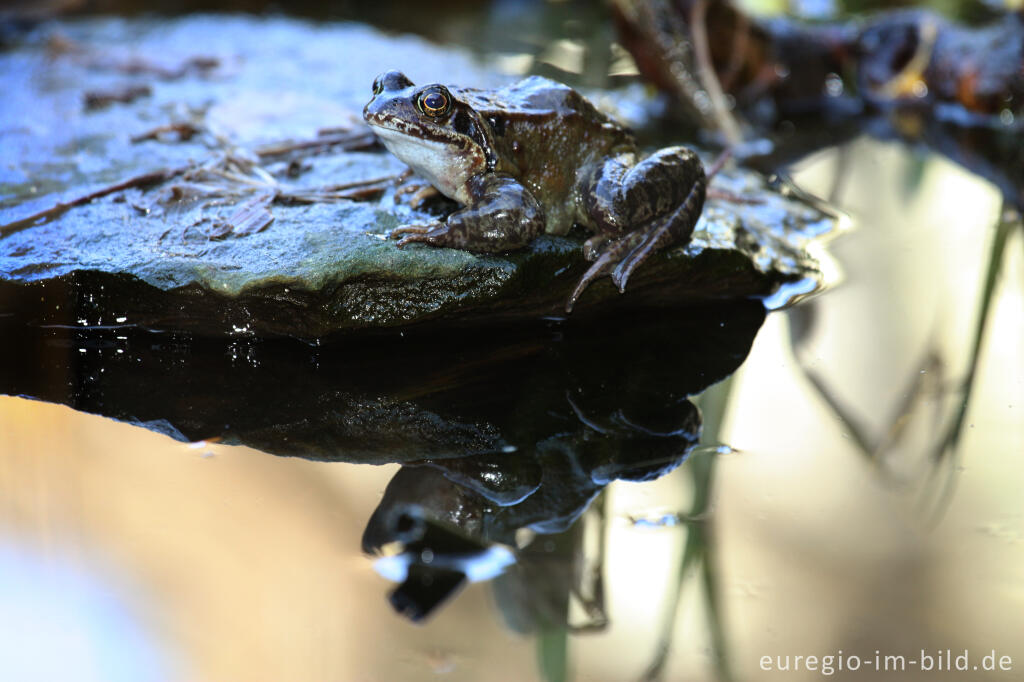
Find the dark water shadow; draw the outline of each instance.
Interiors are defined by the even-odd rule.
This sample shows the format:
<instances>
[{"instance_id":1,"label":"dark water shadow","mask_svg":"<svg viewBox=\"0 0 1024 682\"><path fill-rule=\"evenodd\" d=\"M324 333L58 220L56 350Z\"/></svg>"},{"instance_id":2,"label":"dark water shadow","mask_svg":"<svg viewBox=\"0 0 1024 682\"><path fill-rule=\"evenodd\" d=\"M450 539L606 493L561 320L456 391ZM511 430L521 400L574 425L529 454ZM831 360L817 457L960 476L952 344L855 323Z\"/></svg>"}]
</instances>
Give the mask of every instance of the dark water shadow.
<instances>
[{"instance_id":1,"label":"dark water shadow","mask_svg":"<svg viewBox=\"0 0 1024 682\"><path fill-rule=\"evenodd\" d=\"M224 340L151 332L127 326L25 325L15 303L3 306L7 316L0 318L0 342L4 357L0 393L39 399L150 428L185 442L204 440L246 445L274 454L330 461L379 463L530 452L549 437L585 431L599 448L624 439L660 441L676 430L691 408L684 407L685 399L732 372L744 358L765 314L759 301L742 301L701 308L636 312L590 321L538 321L531 325L430 331L425 329L337 338L314 346L287 340L262 340L243 336Z\"/></svg>"}]
</instances>

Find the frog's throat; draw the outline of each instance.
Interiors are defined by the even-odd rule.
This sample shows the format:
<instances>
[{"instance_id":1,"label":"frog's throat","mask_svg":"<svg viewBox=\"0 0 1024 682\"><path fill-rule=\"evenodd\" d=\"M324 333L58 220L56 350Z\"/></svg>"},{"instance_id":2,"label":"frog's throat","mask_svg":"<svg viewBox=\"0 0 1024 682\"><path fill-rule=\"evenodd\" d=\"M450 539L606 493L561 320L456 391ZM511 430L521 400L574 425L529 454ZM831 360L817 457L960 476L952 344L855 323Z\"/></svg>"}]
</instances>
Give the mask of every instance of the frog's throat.
<instances>
[{"instance_id":1,"label":"frog's throat","mask_svg":"<svg viewBox=\"0 0 1024 682\"><path fill-rule=\"evenodd\" d=\"M470 179L486 170L486 159L481 149L462 140L440 140L416 136L388 127L373 125L374 131L387 149L430 183L444 195L463 204L472 203L467 188Z\"/></svg>"}]
</instances>

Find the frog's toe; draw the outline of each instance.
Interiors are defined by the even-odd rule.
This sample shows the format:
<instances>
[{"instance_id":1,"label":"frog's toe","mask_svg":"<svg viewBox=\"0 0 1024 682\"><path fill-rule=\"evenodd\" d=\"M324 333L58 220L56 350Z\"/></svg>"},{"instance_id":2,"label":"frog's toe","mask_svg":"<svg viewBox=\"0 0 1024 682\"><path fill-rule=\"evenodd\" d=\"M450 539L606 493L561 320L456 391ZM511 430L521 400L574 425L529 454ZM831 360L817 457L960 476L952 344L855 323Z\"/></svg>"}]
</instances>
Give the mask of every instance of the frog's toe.
<instances>
[{"instance_id":1,"label":"frog's toe","mask_svg":"<svg viewBox=\"0 0 1024 682\"><path fill-rule=\"evenodd\" d=\"M413 225L407 225L392 229L388 234L388 237L392 239L397 239L404 235L415 234L421 234L428 230L429 226Z\"/></svg>"},{"instance_id":2,"label":"frog's toe","mask_svg":"<svg viewBox=\"0 0 1024 682\"><path fill-rule=\"evenodd\" d=\"M430 185L426 185L413 193L408 201L409 205L414 209L420 209L428 202L442 195L437 189Z\"/></svg>"},{"instance_id":3,"label":"frog's toe","mask_svg":"<svg viewBox=\"0 0 1024 682\"><path fill-rule=\"evenodd\" d=\"M568 300L565 307L566 313L571 313L576 302L585 289L597 278L607 273L610 268L614 266L614 260L607 251L599 257L581 278Z\"/></svg>"},{"instance_id":4,"label":"frog's toe","mask_svg":"<svg viewBox=\"0 0 1024 682\"><path fill-rule=\"evenodd\" d=\"M583 292L593 281L602 276L611 273L631 245L632 241L629 237L609 242L603 251L584 274L571 295L566 305L566 312L571 312L576 301Z\"/></svg>"},{"instance_id":5,"label":"frog's toe","mask_svg":"<svg viewBox=\"0 0 1024 682\"><path fill-rule=\"evenodd\" d=\"M416 234L410 234L399 240L396 246L401 248L411 243L427 243L436 246L440 246L445 245L446 228L437 228L428 232Z\"/></svg>"},{"instance_id":6,"label":"frog's toe","mask_svg":"<svg viewBox=\"0 0 1024 682\"><path fill-rule=\"evenodd\" d=\"M600 255L601 247L605 245L610 238L604 234L596 234L587 239L583 245L583 255L586 260L592 262L596 260Z\"/></svg>"},{"instance_id":7,"label":"frog's toe","mask_svg":"<svg viewBox=\"0 0 1024 682\"><path fill-rule=\"evenodd\" d=\"M628 280L635 269L648 258L655 246L657 239L656 235L649 235L645 240L616 263L610 275L614 284L618 289L620 293L624 293Z\"/></svg>"},{"instance_id":8,"label":"frog's toe","mask_svg":"<svg viewBox=\"0 0 1024 682\"><path fill-rule=\"evenodd\" d=\"M641 249L637 249L626 258L616 264L610 275L610 277L620 293L624 293L629 279L634 270L646 259L646 254L636 254Z\"/></svg>"},{"instance_id":9,"label":"frog's toe","mask_svg":"<svg viewBox=\"0 0 1024 682\"><path fill-rule=\"evenodd\" d=\"M610 277L620 293L624 293L629 278L634 268L624 268L622 262L610 273Z\"/></svg>"},{"instance_id":10,"label":"frog's toe","mask_svg":"<svg viewBox=\"0 0 1024 682\"><path fill-rule=\"evenodd\" d=\"M653 253L663 248L674 241L676 237L673 230L678 230L677 217L675 213L664 218L657 220L642 233L642 237L637 245L621 257L610 276L620 292L624 292L628 280L633 271L649 258Z\"/></svg>"},{"instance_id":11,"label":"frog's toe","mask_svg":"<svg viewBox=\"0 0 1024 682\"><path fill-rule=\"evenodd\" d=\"M422 225L406 225L395 228L388 234L389 238L399 240L397 246L402 247L411 242L431 242L444 232L444 225L439 223L433 223Z\"/></svg>"}]
</instances>

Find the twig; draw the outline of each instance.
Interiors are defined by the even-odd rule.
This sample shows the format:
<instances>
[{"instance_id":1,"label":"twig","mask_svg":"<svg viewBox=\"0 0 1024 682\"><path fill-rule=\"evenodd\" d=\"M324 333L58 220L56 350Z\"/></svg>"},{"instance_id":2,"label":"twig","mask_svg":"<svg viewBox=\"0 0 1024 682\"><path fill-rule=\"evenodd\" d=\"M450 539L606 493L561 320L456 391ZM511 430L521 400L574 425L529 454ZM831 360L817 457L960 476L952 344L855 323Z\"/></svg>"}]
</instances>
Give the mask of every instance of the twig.
<instances>
[{"instance_id":1,"label":"twig","mask_svg":"<svg viewBox=\"0 0 1024 682\"><path fill-rule=\"evenodd\" d=\"M239 206L228 219L215 221L209 236L216 238L224 237L230 234L241 235L253 234L264 229L274 220L274 216L268 211L268 206L276 200L277 196L276 192L268 192L256 196Z\"/></svg>"},{"instance_id":2,"label":"twig","mask_svg":"<svg viewBox=\"0 0 1024 682\"><path fill-rule=\"evenodd\" d=\"M706 27L707 0L696 0L691 9L690 19L691 33L696 62L698 78L709 98L716 121L730 147L737 145L743 140L739 125L729 109L726 99L712 62Z\"/></svg>"},{"instance_id":3,"label":"twig","mask_svg":"<svg viewBox=\"0 0 1024 682\"><path fill-rule=\"evenodd\" d=\"M915 51L911 58L902 69L886 82L879 87L876 93L888 99L897 99L908 94L914 94L913 85L923 80L923 75L932 57L939 30L938 22L933 17L925 17L922 21L919 31L919 38Z\"/></svg>"},{"instance_id":4,"label":"twig","mask_svg":"<svg viewBox=\"0 0 1024 682\"><path fill-rule=\"evenodd\" d=\"M297 151L318 150L335 146L340 146L347 151L372 147L377 143L376 137L370 130L355 133L333 134L321 136L312 140L292 141L274 143L255 149L256 154L262 158L285 155Z\"/></svg>"},{"instance_id":5,"label":"twig","mask_svg":"<svg viewBox=\"0 0 1024 682\"><path fill-rule=\"evenodd\" d=\"M744 57L750 42L750 18L743 12L736 12L736 19L737 25L733 33L733 39L730 51L730 59L719 79L722 88L726 90L730 89L743 66Z\"/></svg>"},{"instance_id":6,"label":"twig","mask_svg":"<svg viewBox=\"0 0 1024 682\"><path fill-rule=\"evenodd\" d=\"M174 80L182 78L192 72L203 74L220 66L220 60L215 57L198 55L189 58L175 67L168 67L137 56L125 58L97 56L86 61L86 66L93 68L117 71L127 75L150 75L163 80Z\"/></svg>"},{"instance_id":7,"label":"twig","mask_svg":"<svg viewBox=\"0 0 1024 682\"><path fill-rule=\"evenodd\" d=\"M99 189L66 202L59 202L55 205L24 218L0 226L0 238L42 222L55 219L71 208L86 204L96 199L127 189L147 186L165 181L182 174L193 168L193 163L180 167L163 169L142 174Z\"/></svg>"},{"instance_id":8,"label":"twig","mask_svg":"<svg viewBox=\"0 0 1024 682\"><path fill-rule=\"evenodd\" d=\"M370 186L370 185L394 183L400 181L406 176L404 172L400 174L391 174L384 176L364 180L354 181L346 183L326 186L322 188L322 191L329 192L335 192L360 187Z\"/></svg>"},{"instance_id":9,"label":"twig","mask_svg":"<svg viewBox=\"0 0 1024 682\"><path fill-rule=\"evenodd\" d=\"M754 206L764 204L764 199L757 197L746 197L718 187L708 187L706 191L706 198L718 200L740 205Z\"/></svg>"},{"instance_id":10,"label":"twig","mask_svg":"<svg viewBox=\"0 0 1024 682\"><path fill-rule=\"evenodd\" d=\"M688 105L701 124L711 128L717 122L699 102L702 88L689 67L693 60L693 42L684 38L690 31L670 3L615 3L618 8L626 14L634 15L629 21L634 25L643 26L642 32L645 41L650 41L653 52L648 58L664 66L665 70L664 76L666 84L680 101Z\"/></svg>"},{"instance_id":11,"label":"twig","mask_svg":"<svg viewBox=\"0 0 1024 682\"><path fill-rule=\"evenodd\" d=\"M105 107L113 103L129 103L135 100L152 94L152 89L147 85L130 85L114 89L102 91L89 91L84 94L84 104L87 109L97 109Z\"/></svg>"},{"instance_id":12,"label":"twig","mask_svg":"<svg viewBox=\"0 0 1024 682\"><path fill-rule=\"evenodd\" d=\"M229 232L250 233L266 227L273 219L268 212L256 213L253 207L273 203L316 203L322 201L356 200L370 198L383 192L387 186L400 180L405 175L392 175L318 188L302 189L285 187L253 159L232 152L198 165L194 163L179 167L159 170L136 176L55 205L26 217L0 226L1 237L58 217L70 209L126 189L147 187L183 175L187 185L172 189L172 200L187 196L243 196L254 191L261 192L256 201L248 203L239 209L250 211L245 215L236 214L222 223L246 228ZM345 150L373 146L377 138L367 130L356 133L328 135L312 140L279 143L256 150L257 157L262 158L298 151L343 145ZM164 132L173 131L183 136L201 132L201 128L188 123L159 126L131 140L135 142L154 138ZM230 188L200 183L205 180L225 182L243 187L243 191L234 191Z\"/></svg>"},{"instance_id":13,"label":"twig","mask_svg":"<svg viewBox=\"0 0 1024 682\"><path fill-rule=\"evenodd\" d=\"M148 140L154 140L167 133L175 133L180 141L187 141L197 134L202 131L201 127L195 124L187 122L180 122L157 126L143 133L131 137L130 140L133 144Z\"/></svg>"},{"instance_id":14,"label":"twig","mask_svg":"<svg viewBox=\"0 0 1024 682\"><path fill-rule=\"evenodd\" d=\"M712 164L708 168L705 173L708 181L710 182L713 177L719 173L724 166L733 155L733 148L729 147L722 151Z\"/></svg>"},{"instance_id":15,"label":"twig","mask_svg":"<svg viewBox=\"0 0 1024 682\"><path fill-rule=\"evenodd\" d=\"M744 197L733 192L714 186L709 186L706 191L706 197L743 205L759 205L764 203L762 199L757 197ZM730 147L721 152L715 160L707 169L705 175L709 183L722 169L727 162L733 155L733 149Z\"/></svg>"}]
</instances>

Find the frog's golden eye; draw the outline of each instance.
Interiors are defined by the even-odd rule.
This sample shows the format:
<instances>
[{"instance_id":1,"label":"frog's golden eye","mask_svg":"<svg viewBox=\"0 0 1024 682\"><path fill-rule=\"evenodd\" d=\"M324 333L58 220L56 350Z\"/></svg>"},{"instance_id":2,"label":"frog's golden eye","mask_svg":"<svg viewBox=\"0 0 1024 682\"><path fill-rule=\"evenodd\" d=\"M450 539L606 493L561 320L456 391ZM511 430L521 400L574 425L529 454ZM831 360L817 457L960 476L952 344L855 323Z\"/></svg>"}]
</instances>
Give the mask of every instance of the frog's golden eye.
<instances>
[{"instance_id":1,"label":"frog's golden eye","mask_svg":"<svg viewBox=\"0 0 1024 682\"><path fill-rule=\"evenodd\" d=\"M374 79L372 86L374 96L379 95L383 92L384 88L383 82L382 78L379 76Z\"/></svg>"},{"instance_id":2,"label":"frog's golden eye","mask_svg":"<svg viewBox=\"0 0 1024 682\"><path fill-rule=\"evenodd\" d=\"M448 92L443 88L439 86L425 89L418 97L416 101L418 109L424 114L431 117L443 117L450 111L451 105L451 98Z\"/></svg>"}]
</instances>

